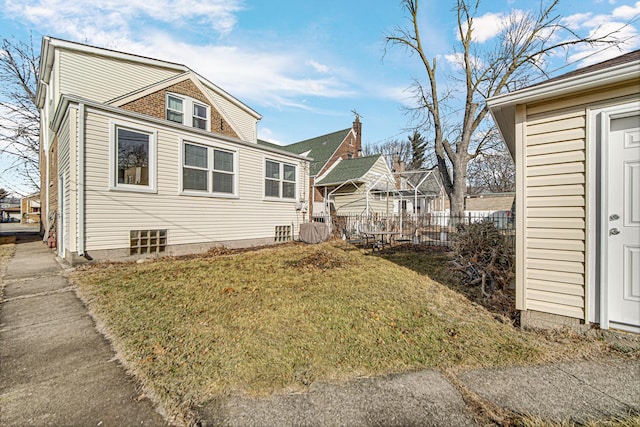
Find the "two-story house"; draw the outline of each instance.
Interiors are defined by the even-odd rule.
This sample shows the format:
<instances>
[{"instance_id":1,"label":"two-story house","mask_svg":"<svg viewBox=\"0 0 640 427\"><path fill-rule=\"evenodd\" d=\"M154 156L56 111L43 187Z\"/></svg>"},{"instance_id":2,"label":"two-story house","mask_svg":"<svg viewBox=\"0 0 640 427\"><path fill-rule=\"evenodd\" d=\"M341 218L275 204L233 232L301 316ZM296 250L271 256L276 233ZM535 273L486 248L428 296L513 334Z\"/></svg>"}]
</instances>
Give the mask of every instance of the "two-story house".
<instances>
[{"instance_id":1,"label":"two-story house","mask_svg":"<svg viewBox=\"0 0 640 427\"><path fill-rule=\"evenodd\" d=\"M41 206L43 227L62 257L74 263L80 257L99 259L116 259L125 257L201 252L216 244L234 247L260 245L289 240L297 234L299 224L307 220L303 207L308 201L309 177L309 158L257 142L257 124L261 117L257 112L184 65L52 38L44 37L42 44L37 100L41 113Z\"/></svg>"}]
</instances>

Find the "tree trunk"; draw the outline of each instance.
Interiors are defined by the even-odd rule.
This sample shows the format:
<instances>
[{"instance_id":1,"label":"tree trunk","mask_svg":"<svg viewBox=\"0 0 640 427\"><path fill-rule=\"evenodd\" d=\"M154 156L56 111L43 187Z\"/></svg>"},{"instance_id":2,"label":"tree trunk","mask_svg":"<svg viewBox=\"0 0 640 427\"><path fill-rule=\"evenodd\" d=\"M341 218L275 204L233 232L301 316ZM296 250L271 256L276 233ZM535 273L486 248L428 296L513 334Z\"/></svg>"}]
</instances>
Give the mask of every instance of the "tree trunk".
<instances>
[{"instance_id":1,"label":"tree trunk","mask_svg":"<svg viewBox=\"0 0 640 427\"><path fill-rule=\"evenodd\" d=\"M466 162L460 160L453 168L453 180L451 192L449 193L450 211L452 217L462 217L464 214L464 200L466 185Z\"/></svg>"}]
</instances>

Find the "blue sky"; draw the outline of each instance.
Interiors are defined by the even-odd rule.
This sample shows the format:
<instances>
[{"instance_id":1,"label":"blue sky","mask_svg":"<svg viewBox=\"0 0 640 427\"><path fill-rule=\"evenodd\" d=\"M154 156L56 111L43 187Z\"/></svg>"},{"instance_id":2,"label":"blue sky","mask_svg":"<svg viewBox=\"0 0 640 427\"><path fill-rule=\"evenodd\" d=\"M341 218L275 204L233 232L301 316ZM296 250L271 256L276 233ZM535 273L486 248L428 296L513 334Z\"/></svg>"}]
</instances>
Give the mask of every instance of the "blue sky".
<instances>
[{"instance_id":1,"label":"blue sky","mask_svg":"<svg viewBox=\"0 0 640 427\"><path fill-rule=\"evenodd\" d=\"M363 143L377 143L391 139L405 139L410 125L401 107L411 105L410 93L406 91L413 77L421 77L423 72L417 58L398 48L389 50L383 60L384 36L398 26L409 22L399 0L115 0L97 2L93 0L5 0L0 13L0 36L27 39L31 30L38 44L41 36L45 35L182 63L204 76L260 113L264 117L259 125L259 137L280 144L287 144L349 127L353 119L354 108L363 118ZM640 49L639 31L640 0L563 0L558 10L568 26L582 34L587 34L597 28L610 28L633 19L634 23L624 31L629 40L623 51ZM454 65L450 62L455 35L455 15L450 11L454 1L423 1L420 6L423 42L429 56L438 58L441 73L452 72ZM482 3L476 34L485 43L490 43L500 20L510 13L538 7L538 0L487 0ZM617 49L589 56L585 62L577 58L593 53L585 49L570 52L570 66L562 68L555 74L621 54ZM0 186L19 188L19 184L7 176L0 178ZM550 65L552 70L563 67L566 63L564 56Z\"/></svg>"}]
</instances>

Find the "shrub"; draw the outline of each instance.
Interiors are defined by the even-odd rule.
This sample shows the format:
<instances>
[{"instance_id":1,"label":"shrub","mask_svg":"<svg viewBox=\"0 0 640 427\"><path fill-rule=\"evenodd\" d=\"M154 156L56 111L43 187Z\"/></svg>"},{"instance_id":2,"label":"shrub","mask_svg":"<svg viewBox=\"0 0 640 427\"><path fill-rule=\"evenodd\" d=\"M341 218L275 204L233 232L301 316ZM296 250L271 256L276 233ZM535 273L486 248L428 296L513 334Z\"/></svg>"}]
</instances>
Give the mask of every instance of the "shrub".
<instances>
[{"instance_id":1,"label":"shrub","mask_svg":"<svg viewBox=\"0 0 640 427\"><path fill-rule=\"evenodd\" d=\"M476 223L458 225L453 240L453 261L456 268L466 274L465 283L469 285L480 285L484 296L489 296L497 289L507 290L514 277L515 254L514 249L505 235L490 222L483 221Z\"/></svg>"}]
</instances>

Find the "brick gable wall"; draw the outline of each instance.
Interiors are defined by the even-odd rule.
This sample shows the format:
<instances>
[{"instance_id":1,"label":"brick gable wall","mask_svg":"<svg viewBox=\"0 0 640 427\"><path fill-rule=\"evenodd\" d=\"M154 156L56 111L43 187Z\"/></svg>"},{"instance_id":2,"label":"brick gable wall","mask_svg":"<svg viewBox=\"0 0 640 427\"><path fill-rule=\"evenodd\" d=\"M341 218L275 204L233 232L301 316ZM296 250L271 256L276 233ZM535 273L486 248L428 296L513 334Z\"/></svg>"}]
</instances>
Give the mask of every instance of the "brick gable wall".
<instances>
[{"instance_id":1,"label":"brick gable wall","mask_svg":"<svg viewBox=\"0 0 640 427\"><path fill-rule=\"evenodd\" d=\"M348 159L350 154L354 158L358 156L360 148L358 139L350 132L345 139L337 149L331 158L326 163L324 167L319 171L318 176L324 173L340 158L344 160ZM311 187L315 192L315 201L324 201L324 193L318 188L313 189L313 184L310 183Z\"/></svg>"},{"instance_id":2,"label":"brick gable wall","mask_svg":"<svg viewBox=\"0 0 640 427\"><path fill-rule=\"evenodd\" d=\"M151 116L165 120L165 101L167 92L188 96L210 106L210 119L212 132L235 138L240 138L237 134L227 122L223 118L217 109L211 104L194 83L190 80L185 80L130 102L122 106L123 109Z\"/></svg>"}]
</instances>

